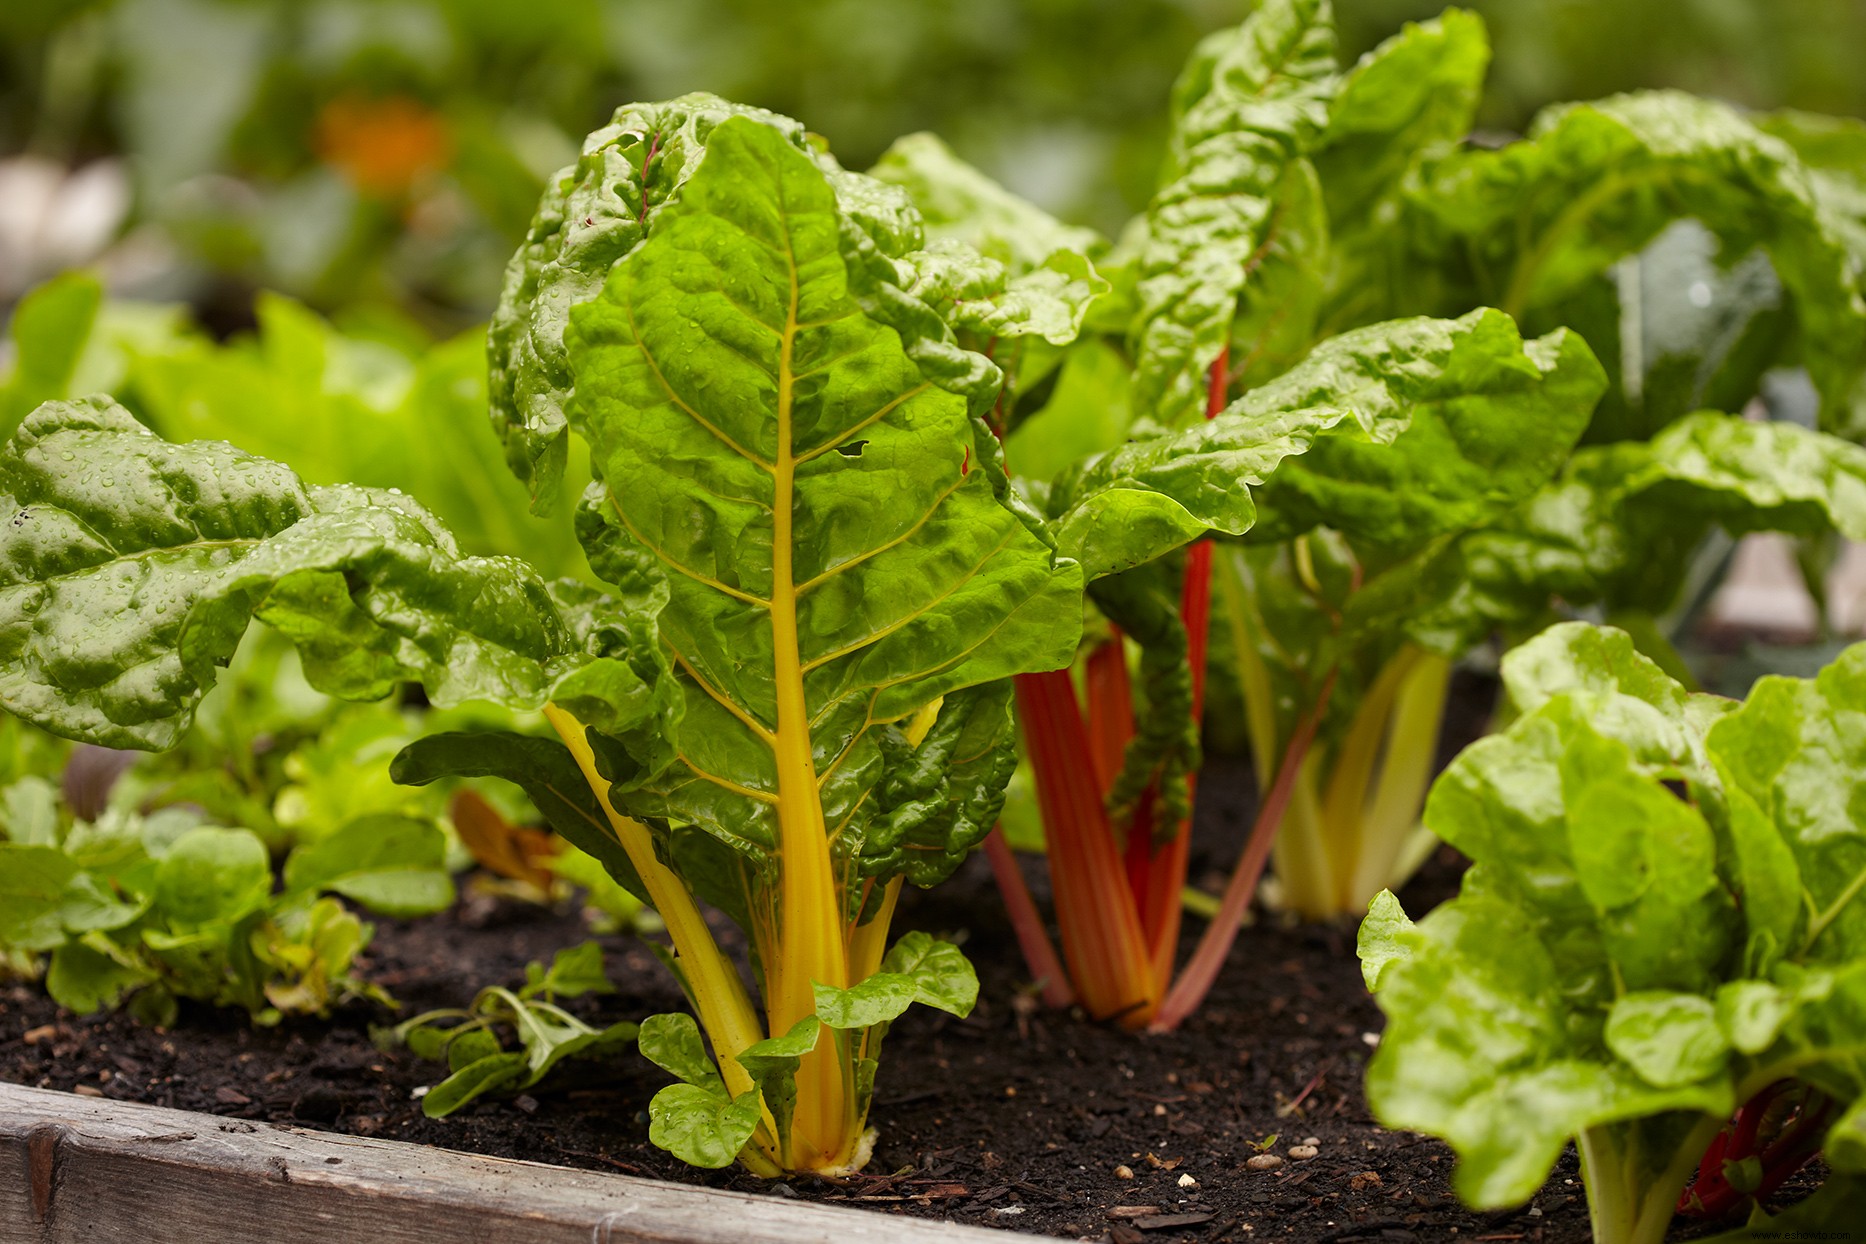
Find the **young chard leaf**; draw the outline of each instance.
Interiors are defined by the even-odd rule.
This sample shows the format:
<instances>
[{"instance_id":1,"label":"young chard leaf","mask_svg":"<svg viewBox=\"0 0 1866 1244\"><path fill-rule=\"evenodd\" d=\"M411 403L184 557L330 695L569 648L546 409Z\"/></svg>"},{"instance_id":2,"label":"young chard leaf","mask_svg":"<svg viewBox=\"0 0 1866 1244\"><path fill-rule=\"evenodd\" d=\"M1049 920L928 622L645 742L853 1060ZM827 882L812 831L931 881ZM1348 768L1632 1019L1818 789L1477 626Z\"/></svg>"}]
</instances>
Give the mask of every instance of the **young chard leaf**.
<instances>
[{"instance_id":1,"label":"young chard leaf","mask_svg":"<svg viewBox=\"0 0 1866 1244\"><path fill-rule=\"evenodd\" d=\"M661 1089L650 1102L650 1142L692 1166L716 1170L733 1164L759 1126L761 1116L758 1092L746 1092L736 1099L727 1099L722 1089L716 1092L690 1084L674 1084Z\"/></svg>"},{"instance_id":2,"label":"young chard leaf","mask_svg":"<svg viewBox=\"0 0 1866 1244\"><path fill-rule=\"evenodd\" d=\"M797 1098L796 1071L803 1057L816 1048L824 1025L816 1016L809 1016L801 1020L785 1035L756 1043L738 1054L737 1061L753 1078L766 1109L772 1118L780 1151L788 1147Z\"/></svg>"},{"instance_id":3,"label":"young chard leaf","mask_svg":"<svg viewBox=\"0 0 1866 1244\"><path fill-rule=\"evenodd\" d=\"M649 1017L641 1023L637 1043L643 1056L685 1083L723 1096L726 1090L713 1061L707 1053L698 1025L692 1016L685 1013L667 1013Z\"/></svg>"}]
</instances>

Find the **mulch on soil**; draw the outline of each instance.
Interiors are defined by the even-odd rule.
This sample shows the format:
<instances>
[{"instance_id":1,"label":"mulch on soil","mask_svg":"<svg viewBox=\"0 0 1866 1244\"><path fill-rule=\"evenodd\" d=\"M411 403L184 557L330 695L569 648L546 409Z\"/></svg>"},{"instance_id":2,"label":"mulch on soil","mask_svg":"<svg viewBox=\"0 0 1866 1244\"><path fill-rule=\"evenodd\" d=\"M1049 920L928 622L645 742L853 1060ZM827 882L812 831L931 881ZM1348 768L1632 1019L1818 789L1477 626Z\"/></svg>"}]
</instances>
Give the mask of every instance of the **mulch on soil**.
<instances>
[{"instance_id":1,"label":"mulch on soil","mask_svg":"<svg viewBox=\"0 0 1866 1244\"><path fill-rule=\"evenodd\" d=\"M1575 1244L1588 1238L1585 1202L1572 1153L1528 1206L1494 1214L1471 1213L1449 1191L1453 1156L1439 1141L1378 1128L1362 1100L1361 1077L1383 1021L1361 984L1351 925L1246 929L1203 1010L1173 1035L1135 1035L1034 1006L1014 940L982 859L974 858L945 887L904 897L897 926L960 936L982 979L979 1005L967 1020L916 1007L889 1033L872 1120L881 1136L866 1174L838 1183L800 1179L771 1183L731 1170L704 1173L684 1166L647 1143L647 1102L668 1079L644 1060L625 1061L600 1084L476 1105L445 1121L424 1118L415 1090L440 1078L439 1065L374 1048L367 1027L385 1017L362 1010L256 1032L237 1014L187 1006L173 1032L146 1029L121 1016L72 1018L32 985L0 990L0 1080L450 1148L1053 1235L1117 1241L1480 1241ZM524 965L588 937L577 913L471 897L446 915L414 922L380 920L365 972L404 1003L403 1014L466 1003L482 984L522 982ZM669 977L636 939L601 938L617 994L570 1004L594 1023L637 1018L683 1005ZM1207 866L1229 863L1248 826L1251 804L1247 764L1215 758L1202 778L1198 841ZM1447 849L1400 896L1415 917L1455 891L1460 864ZM1275 1171L1246 1168L1259 1151L1285 1159ZM1465 711L1452 733L1475 733L1482 709ZM1307 1141L1318 1156L1298 1161L1287 1150Z\"/></svg>"}]
</instances>

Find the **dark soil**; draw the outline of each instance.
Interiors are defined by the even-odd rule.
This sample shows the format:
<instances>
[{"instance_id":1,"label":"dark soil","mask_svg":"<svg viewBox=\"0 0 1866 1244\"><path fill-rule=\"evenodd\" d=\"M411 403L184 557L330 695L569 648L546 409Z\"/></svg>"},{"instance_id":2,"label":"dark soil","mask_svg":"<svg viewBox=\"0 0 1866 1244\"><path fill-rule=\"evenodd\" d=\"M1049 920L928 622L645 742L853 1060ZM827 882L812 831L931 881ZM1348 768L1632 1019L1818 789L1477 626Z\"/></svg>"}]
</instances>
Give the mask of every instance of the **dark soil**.
<instances>
[{"instance_id":1,"label":"dark soil","mask_svg":"<svg viewBox=\"0 0 1866 1244\"><path fill-rule=\"evenodd\" d=\"M1033 1007L1011 933L982 860L976 858L945 887L904 900L897 926L961 935L982 979L978 1007L965 1021L916 1007L889 1034L873 1121L881 1135L867 1174L847 1181L768 1183L735 1171L695 1172L648 1145L646 1104L667 1078L643 1059L610 1069L606 1082L471 1107L448 1120L425 1119L413 1090L438 1080L438 1065L373 1047L366 1010L255 1032L239 1014L187 1007L175 1031L150 1030L119 1016L72 1018L29 985L0 994L0 1079L96 1095L535 1160L1055 1235L1119 1241L1519 1241L1570 1244L1588 1239L1585 1203L1572 1153L1529 1206L1486 1215L1464 1209L1448 1189L1453 1157L1440 1142L1378 1128L1361 1098L1362 1070L1383 1023L1361 983L1350 926L1247 929L1203 1010L1174 1035L1139 1036ZM525 964L587 937L579 915L501 900L470 899L445 915L418 922L379 921L366 972L414 1011L465 1004L481 984L521 982ZM671 980L637 940L602 939L618 993L577 1006L590 1019L609 1023L682 1006ZM1199 841L1216 849L1203 867L1230 862L1251 812L1247 764L1215 757L1201 785ZM1454 891L1461 864L1445 849L1401 896L1415 916ZM1448 751L1481 730L1489 688L1462 680ZM1260 1150L1278 1155L1313 1137L1320 1156L1261 1173L1244 1166Z\"/></svg>"}]
</instances>

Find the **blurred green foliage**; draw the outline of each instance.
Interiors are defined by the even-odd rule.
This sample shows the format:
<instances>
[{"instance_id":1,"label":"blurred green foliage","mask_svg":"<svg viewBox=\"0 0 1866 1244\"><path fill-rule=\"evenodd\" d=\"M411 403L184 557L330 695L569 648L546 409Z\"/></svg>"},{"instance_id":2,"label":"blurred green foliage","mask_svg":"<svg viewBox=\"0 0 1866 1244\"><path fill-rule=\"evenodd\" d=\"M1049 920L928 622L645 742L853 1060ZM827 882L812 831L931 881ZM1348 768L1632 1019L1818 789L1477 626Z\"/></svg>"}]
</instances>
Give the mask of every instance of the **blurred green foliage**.
<instances>
[{"instance_id":1,"label":"blurred green foliage","mask_svg":"<svg viewBox=\"0 0 1866 1244\"><path fill-rule=\"evenodd\" d=\"M1153 184L1165 119L1157 105L1198 37L1243 15L1245 0L531 0L9 0L0 6L0 156L28 151L65 165L120 152L130 158L133 293L188 300L243 324L251 287L275 287L324 308L382 301L413 310L437 330L459 329L489 309L502 265L548 177L617 103L703 89L803 118L853 167L864 167L898 135L927 128L942 133L963 156L1042 205L1108 230L1143 204ZM1479 120L1493 129L1517 129L1540 104L1643 86L1674 86L1748 105L1866 114L1866 81L1848 61L1866 41L1866 6L1852 0L1477 0L1497 53ZM1407 21L1436 14L1441 0L1345 0L1338 6L1344 54L1356 56Z\"/></svg>"}]
</instances>

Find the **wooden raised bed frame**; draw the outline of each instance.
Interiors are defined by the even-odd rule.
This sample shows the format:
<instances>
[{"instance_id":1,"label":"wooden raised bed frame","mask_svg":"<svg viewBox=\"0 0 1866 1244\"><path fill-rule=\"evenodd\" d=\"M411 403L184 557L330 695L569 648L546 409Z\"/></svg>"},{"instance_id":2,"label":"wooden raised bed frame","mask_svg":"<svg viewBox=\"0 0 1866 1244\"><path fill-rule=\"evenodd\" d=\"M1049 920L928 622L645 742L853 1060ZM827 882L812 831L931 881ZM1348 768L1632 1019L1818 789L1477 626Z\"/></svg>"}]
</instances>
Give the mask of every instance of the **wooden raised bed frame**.
<instances>
[{"instance_id":1,"label":"wooden raised bed frame","mask_svg":"<svg viewBox=\"0 0 1866 1244\"><path fill-rule=\"evenodd\" d=\"M0 1244L92 1244L97 1240L132 1239L141 1244L408 1244L482 1240L510 1244L802 1244L981 1244L1006 1238L997 1232L900 1216L461 1153L396 1141L360 1138L0 1083Z\"/></svg>"}]
</instances>

